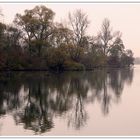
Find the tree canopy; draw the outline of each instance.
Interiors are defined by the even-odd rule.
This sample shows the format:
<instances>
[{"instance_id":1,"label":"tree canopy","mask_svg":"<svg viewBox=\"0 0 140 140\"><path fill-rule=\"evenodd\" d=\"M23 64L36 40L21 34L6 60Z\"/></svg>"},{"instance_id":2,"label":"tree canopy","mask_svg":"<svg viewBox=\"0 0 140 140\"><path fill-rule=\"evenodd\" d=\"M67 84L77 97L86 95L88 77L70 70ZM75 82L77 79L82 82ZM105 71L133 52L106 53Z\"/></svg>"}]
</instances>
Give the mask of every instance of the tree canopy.
<instances>
[{"instance_id":1,"label":"tree canopy","mask_svg":"<svg viewBox=\"0 0 140 140\"><path fill-rule=\"evenodd\" d=\"M129 66L133 65L134 58L133 57L133 52L130 50L125 50L125 46L121 37L122 34L119 31L115 32L112 30L110 20L106 18L104 19L100 30L98 36L89 36L87 30L90 23L88 17L88 15L79 9L73 12L68 14L68 25L66 26L62 23L54 22L54 18L55 14L52 10L43 5L39 5L30 10L26 9L23 14L17 13L13 22L10 26L0 22L0 70L63 70L77 70L92 69L96 67L107 67L105 66L114 67L122 67Z\"/></svg>"}]
</instances>

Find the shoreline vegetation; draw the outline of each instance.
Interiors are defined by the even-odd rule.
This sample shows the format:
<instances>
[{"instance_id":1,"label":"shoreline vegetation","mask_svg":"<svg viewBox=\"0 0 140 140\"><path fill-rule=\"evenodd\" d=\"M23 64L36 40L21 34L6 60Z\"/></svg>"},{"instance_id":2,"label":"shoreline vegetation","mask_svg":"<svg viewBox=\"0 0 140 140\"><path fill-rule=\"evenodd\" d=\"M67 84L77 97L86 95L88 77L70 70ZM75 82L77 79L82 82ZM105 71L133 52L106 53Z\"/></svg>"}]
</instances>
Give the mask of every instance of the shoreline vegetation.
<instances>
[{"instance_id":1,"label":"shoreline vegetation","mask_svg":"<svg viewBox=\"0 0 140 140\"><path fill-rule=\"evenodd\" d=\"M73 13L69 13L67 22L63 23L54 22L54 18L55 14L52 10L43 5L38 6L30 10L26 9L23 14L16 14L14 20L11 25L0 23L0 71L72 71L93 70L97 68L120 68L129 67L134 65L134 60L133 53L131 49L126 50L122 38L122 33L119 31L113 31L109 19L105 18L102 23L101 28L97 35L90 36L87 34L87 30L90 23L88 17L88 15L79 9L74 11Z\"/></svg>"},{"instance_id":2,"label":"shoreline vegetation","mask_svg":"<svg viewBox=\"0 0 140 140\"><path fill-rule=\"evenodd\" d=\"M53 73L57 72L55 73L59 72L57 73L61 72L65 72L64 71L68 72L72 71L70 72L74 71L72 72L77 71L93 71L98 69L102 69L100 70L105 69L128 69L129 67L129 69L134 67L134 65L130 65L132 66L124 66L120 67L116 66L98 66L93 68L87 69L83 68L83 69L78 68L76 69L69 68L71 69L51 69L47 68L49 69L45 68L47 69L40 68L36 68L30 69L32 68L28 69L30 68L24 69L15 68L17 69L0 69L0 72L5 72L3 71L8 72L15 72L13 71L18 72L28 72L33 71L31 72L35 71L34 72L40 71L41 72L42 71L43 72L47 71L45 72L55 72Z\"/></svg>"}]
</instances>

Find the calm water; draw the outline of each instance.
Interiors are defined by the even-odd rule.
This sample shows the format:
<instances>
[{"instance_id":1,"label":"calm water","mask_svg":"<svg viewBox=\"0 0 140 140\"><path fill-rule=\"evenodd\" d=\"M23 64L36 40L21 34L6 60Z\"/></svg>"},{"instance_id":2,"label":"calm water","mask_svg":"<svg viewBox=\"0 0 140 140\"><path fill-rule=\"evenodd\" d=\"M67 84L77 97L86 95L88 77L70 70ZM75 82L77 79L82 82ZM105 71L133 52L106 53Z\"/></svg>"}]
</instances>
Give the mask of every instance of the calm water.
<instances>
[{"instance_id":1,"label":"calm water","mask_svg":"<svg viewBox=\"0 0 140 140\"><path fill-rule=\"evenodd\" d=\"M0 73L0 135L44 135L48 136L50 135L55 136L62 135L87 136L120 135L140 135L140 66L135 66L135 69L108 69L110 70L102 69L93 71L85 72L67 72L59 74L51 74L40 72L36 72L32 73L28 72L24 73L20 72L6 73Z\"/></svg>"}]
</instances>

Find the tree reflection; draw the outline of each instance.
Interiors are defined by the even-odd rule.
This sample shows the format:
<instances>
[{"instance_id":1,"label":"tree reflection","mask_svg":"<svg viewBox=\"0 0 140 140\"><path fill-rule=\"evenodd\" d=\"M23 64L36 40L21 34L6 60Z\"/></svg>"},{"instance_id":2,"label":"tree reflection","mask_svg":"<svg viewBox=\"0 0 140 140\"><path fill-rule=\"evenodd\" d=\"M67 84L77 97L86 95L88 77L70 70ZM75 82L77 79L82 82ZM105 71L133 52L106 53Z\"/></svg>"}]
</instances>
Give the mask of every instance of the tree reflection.
<instances>
[{"instance_id":1,"label":"tree reflection","mask_svg":"<svg viewBox=\"0 0 140 140\"><path fill-rule=\"evenodd\" d=\"M97 70L86 72L67 72L59 74L53 74L45 72L25 73L20 72L16 73L0 73L0 91L1 95L0 102L0 116L1 116L7 113L13 113L13 115L16 125L23 124L24 128L27 129L33 130L36 134L45 132L51 130L55 125L52 121L58 116L62 116L66 118L68 123L68 127L74 127L75 129L79 129L87 123L88 117L88 113L86 110L86 106L90 103L92 103L96 100L101 106L102 112L105 116L108 114L110 109L110 105L114 103L118 103L121 97L122 92L125 84L131 85L133 78L133 69L95 69Z\"/></svg>"},{"instance_id":2,"label":"tree reflection","mask_svg":"<svg viewBox=\"0 0 140 140\"><path fill-rule=\"evenodd\" d=\"M72 125L73 126L77 129L79 129L82 125L83 127L87 119L87 113L84 108L84 103L87 98L87 93L89 89L88 85L86 83L85 75L83 74L79 74L77 73L76 75L72 75L70 82L68 93L68 96L71 97L71 104L72 108L70 112L67 116L68 116L68 126Z\"/></svg>"}]
</instances>

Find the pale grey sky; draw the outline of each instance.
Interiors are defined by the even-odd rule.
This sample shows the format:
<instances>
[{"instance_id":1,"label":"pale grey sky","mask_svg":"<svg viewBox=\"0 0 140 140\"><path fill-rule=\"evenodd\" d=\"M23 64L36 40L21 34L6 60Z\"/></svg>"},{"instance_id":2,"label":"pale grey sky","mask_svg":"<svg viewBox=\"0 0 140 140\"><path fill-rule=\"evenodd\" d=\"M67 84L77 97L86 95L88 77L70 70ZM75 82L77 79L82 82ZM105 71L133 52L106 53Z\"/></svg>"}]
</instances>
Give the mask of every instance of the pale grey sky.
<instances>
[{"instance_id":1,"label":"pale grey sky","mask_svg":"<svg viewBox=\"0 0 140 140\"><path fill-rule=\"evenodd\" d=\"M50 8L56 13L55 18L56 21L63 21L66 17L67 19L68 12L72 12L77 9L81 9L85 12L86 12L90 21L90 26L88 30L89 34L92 35L96 35L97 33L100 29L102 22L105 17L109 18L111 22L111 25L114 31L118 30L122 32L122 38L124 42L126 49L131 49L134 53L135 57L139 56L140 58L140 4L125 4L109 4L105 3L101 4L90 3L86 4L85 3L77 4L56 3L48 4L43 3L43 5L45 5L49 8ZM12 23L13 20L16 13L23 13L25 9L31 9L35 6L37 5L41 5L41 3L19 4L11 3L7 4L1 3L0 6L4 15L4 19L3 19L5 23Z\"/></svg>"}]
</instances>

